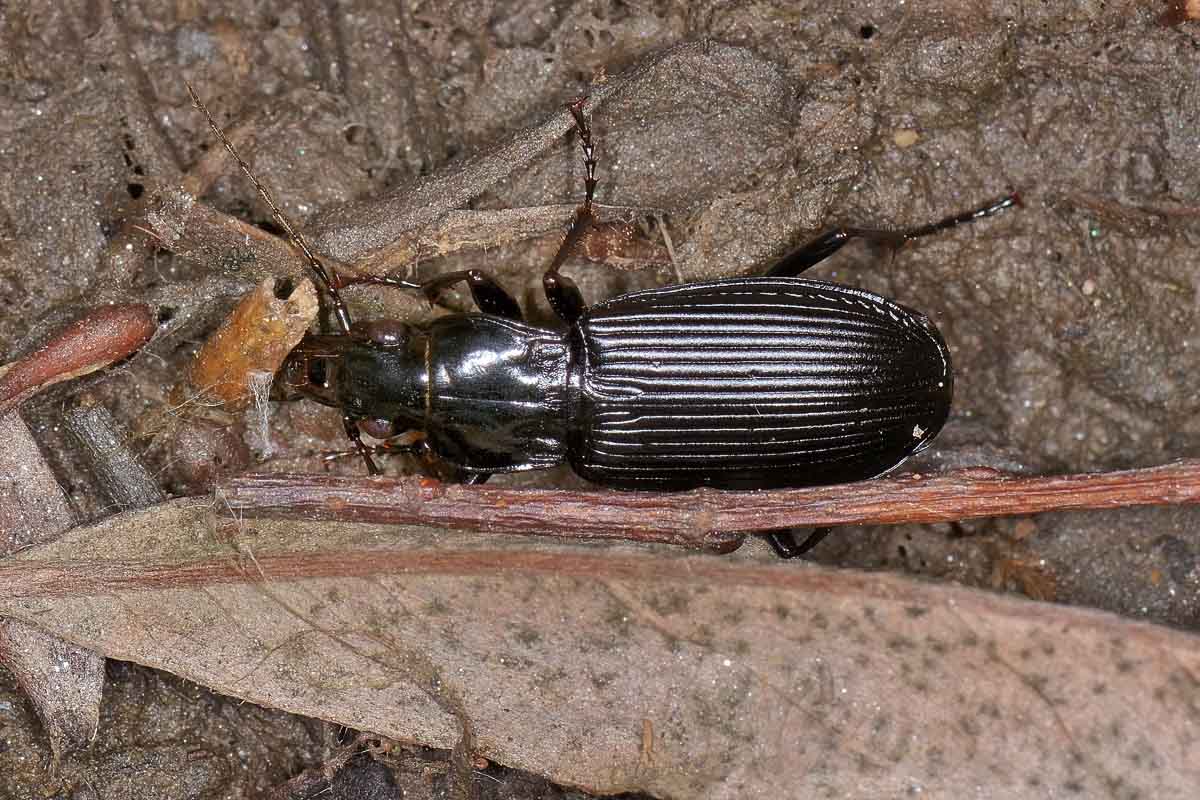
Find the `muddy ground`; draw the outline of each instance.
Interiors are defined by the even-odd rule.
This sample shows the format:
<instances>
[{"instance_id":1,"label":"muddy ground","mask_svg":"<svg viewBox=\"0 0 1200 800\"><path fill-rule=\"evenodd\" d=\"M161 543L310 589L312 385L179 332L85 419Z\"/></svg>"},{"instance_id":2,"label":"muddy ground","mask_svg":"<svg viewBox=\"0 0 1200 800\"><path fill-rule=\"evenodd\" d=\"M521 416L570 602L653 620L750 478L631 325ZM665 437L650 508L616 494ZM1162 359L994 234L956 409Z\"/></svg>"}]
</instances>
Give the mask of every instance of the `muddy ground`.
<instances>
[{"instance_id":1,"label":"muddy ground","mask_svg":"<svg viewBox=\"0 0 1200 800\"><path fill-rule=\"evenodd\" d=\"M0 349L5 361L29 351L64 322L102 301L144 301L158 311L159 333L147 349L113 371L56 389L23 409L83 521L112 513L111 503L61 419L80 402L108 408L167 493L199 493L218 475L249 469L321 469L312 452L342 447L337 416L316 407L279 406L269 423L277 455L264 464L253 418L163 424L176 381L208 334L267 268L243 253L196 247L184 258L154 233L182 181L201 190L204 204L275 233L268 211L226 160L215 160L213 139L186 96L189 80L236 137L258 174L321 250L357 264L400 234L390 198L474 164L575 97L646 65L680 42L704 43L604 103L595 115L601 203L636 208L647 243L672 242L673 264L628 272L576 264L570 269L592 300L635 287L753 272L833 223L885 227L920 224L1016 190L1024 207L889 254L858 244L813 271L817 276L871 289L926 312L944 333L957 367L954 413L936 445L913 466L928 470L980 464L1032 473L1115 469L1156 464L1200 453L1200 338L1196 335L1200 226L1200 26L1162 24L1160 7L1136 3L740 3L500 2L412 3L35 3L4 6L0 42ZM890 570L1093 607L1193 630L1200 629L1199 511L1169 508L840 531L812 555L829 565ZM63 782L62 797L197 796L260 796L336 752L346 734L313 721L237 705L169 677L124 665L113 666L99 745L77 758L91 765L89 782ZM581 194L582 168L574 139L567 137L451 205L482 211L575 203ZM413 276L477 267L494 272L542 322L552 319L538 289L557 237L468 242L457 253L406 267ZM0 678L0 797L47 796L38 726L6 678ZM363 781L415 780L437 791L439 754L414 752L362 765ZM485 797L559 797L561 791L488 766L474 784ZM420 307L356 289L350 304L363 315L424 313ZM551 472L519 480L574 485L571 475ZM409 208L410 230L431 223Z\"/></svg>"}]
</instances>

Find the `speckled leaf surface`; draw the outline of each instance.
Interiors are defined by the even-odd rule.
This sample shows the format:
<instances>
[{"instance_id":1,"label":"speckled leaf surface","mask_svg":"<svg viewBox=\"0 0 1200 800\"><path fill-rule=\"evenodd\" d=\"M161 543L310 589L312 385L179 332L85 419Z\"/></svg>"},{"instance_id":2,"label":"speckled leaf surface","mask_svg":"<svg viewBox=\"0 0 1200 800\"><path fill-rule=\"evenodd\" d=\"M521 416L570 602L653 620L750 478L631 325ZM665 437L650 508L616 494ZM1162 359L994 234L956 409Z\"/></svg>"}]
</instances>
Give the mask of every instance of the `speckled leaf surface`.
<instances>
[{"instance_id":1,"label":"speckled leaf surface","mask_svg":"<svg viewBox=\"0 0 1200 800\"><path fill-rule=\"evenodd\" d=\"M990 796L1187 796L1197 783L1199 640L1194 636L1109 615L883 575L628 548L566 548L377 526L225 521L200 502L176 502L116 517L0 562L0 611L115 657L163 668L232 695L403 739L451 748L464 736L478 754L599 792L643 790L662 797L901 796L968 797L985 785Z\"/></svg>"}]
</instances>

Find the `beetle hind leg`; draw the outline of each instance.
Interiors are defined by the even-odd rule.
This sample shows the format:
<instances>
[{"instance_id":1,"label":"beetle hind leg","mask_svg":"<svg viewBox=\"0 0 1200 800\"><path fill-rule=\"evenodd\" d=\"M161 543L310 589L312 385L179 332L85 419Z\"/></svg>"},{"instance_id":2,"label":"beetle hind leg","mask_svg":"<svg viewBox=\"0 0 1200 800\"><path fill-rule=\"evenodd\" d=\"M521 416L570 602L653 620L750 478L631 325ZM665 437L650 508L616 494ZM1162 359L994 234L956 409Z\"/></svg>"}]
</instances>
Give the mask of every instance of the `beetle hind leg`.
<instances>
[{"instance_id":1,"label":"beetle hind leg","mask_svg":"<svg viewBox=\"0 0 1200 800\"><path fill-rule=\"evenodd\" d=\"M932 223L911 228L892 231L849 227L840 227L825 232L790 254L766 271L765 275L773 277L794 277L831 256L853 239L862 239L880 244L895 250L909 241L941 232L957 226L995 215L1006 209L1022 204L1019 195L1015 192L990 202L978 208L952 215Z\"/></svg>"},{"instance_id":2,"label":"beetle hind leg","mask_svg":"<svg viewBox=\"0 0 1200 800\"><path fill-rule=\"evenodd\" d=\"M813 549L828 536L833 529L832 527L820 527L812 530L803 541L798 541L795 529L786 529L768 532L764 534L766 540L780 559L793 559L804 555Z\"/></svg>"}]
</instances>

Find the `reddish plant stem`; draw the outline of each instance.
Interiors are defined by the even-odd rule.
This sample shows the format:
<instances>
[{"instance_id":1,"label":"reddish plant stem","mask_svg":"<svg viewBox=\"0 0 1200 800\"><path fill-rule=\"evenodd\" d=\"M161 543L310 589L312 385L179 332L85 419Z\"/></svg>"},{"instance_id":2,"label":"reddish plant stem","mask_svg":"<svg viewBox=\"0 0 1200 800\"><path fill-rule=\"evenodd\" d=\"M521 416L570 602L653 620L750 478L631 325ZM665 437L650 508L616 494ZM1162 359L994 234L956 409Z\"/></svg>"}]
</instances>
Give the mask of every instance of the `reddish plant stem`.
<instances>
[{"instance_id":1,"label":"reddish plant stem","mask_svg":"<svg viewBox=\"0 0 1200 800\"><path fill-rule=\"evenodd\" d=\"M147 306L140 304L102 306L92 310L66 327L36 351L0 369L0 417L48 386L101 369L133 353L148 341L156 328L155 316Z\"/></svg>"},{"instance_id":2,"label":"reddish plant stem","mask_svg":"<svg viewBox=\"0 0 1200 800\"><path fill-rule=\"evenodd\" d=\"M432 526L485 532L661 542L725 550L739 543L742 532L856 524L924 523L1058 511L1192 503L1200 502L1200 461L1183 461L1156 467L1116 472L1034 477L1022 477L979 467L935 476L916 475L834 486L782 490L729 492L706 489L678 493L519 489L449 485L418 478L363 478L286 474L247 475L231 480L217 490L231 512L241 517L298 518Z\"/></svg>"}]
</instances>

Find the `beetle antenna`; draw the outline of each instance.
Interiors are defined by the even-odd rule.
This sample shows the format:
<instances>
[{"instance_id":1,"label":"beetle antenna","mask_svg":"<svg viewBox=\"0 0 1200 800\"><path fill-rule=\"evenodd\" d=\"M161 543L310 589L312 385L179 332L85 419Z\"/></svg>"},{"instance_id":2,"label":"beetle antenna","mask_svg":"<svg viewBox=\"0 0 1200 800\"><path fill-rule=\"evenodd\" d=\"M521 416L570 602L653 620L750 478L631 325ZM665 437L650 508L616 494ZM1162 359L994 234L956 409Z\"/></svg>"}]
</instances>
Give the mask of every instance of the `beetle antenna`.
<instances>
[{"instance_id":1,"label":"beetle antenna","mask_svg":"<svg viewBox=\"0 0 1200 800\"><path fill-rule=\"evenodd\" d=\"M254 186L260 196L271 211L273 220L286 233L293 245L301 251L320 284L324 287L331 301L338 324L344 334L350 332L351 322L348 310L332 278L330 270L320 260L304 238L283 213L268 190L257 178L215 121L209 110L200 99L190 83L184 82L194 106L203 113L210 128Z\"/></svg>"}]
</instances>

